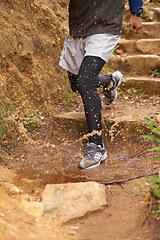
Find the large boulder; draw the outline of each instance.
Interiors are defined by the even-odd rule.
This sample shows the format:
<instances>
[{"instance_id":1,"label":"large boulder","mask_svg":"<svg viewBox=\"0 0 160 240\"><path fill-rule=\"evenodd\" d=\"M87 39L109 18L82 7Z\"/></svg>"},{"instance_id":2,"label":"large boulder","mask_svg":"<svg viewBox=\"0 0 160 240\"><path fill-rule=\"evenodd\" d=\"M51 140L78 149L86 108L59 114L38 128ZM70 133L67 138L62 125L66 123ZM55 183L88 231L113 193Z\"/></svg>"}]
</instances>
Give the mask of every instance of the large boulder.
<instances>
[{"instance_id":1,"label":"large boulder","mask_svg":"<svg viewBox=\"0 0 160 240\"><path fill-rule=\"evenodd\" d=\"M61 222L65 222L72 219L84 216L87 212L95 211L96 210L101 209L101 207L107 204L107 202L105 190L105 186L97 183L95 182L87 182L85 183L81 182L79 183L58 184L52 185L46 185L45 189L42 195L42 201L44 204L44 214L51 217L51 219L58 220Z\"/></svg>"}]
</instances>

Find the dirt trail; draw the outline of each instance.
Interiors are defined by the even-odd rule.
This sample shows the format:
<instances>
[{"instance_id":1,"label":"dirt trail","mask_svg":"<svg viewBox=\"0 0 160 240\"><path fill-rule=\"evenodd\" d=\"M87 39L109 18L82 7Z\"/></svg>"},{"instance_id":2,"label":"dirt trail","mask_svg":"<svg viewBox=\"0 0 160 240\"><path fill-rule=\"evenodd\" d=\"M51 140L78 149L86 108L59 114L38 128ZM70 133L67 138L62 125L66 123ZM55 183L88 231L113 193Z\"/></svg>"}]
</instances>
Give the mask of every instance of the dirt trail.
<instances>
[{"instance_id":1,"label":"dirt trail","mask_svg":"<svg viewBox=\"0 0 160 240\"><path fill-rule=\"evenodd\" d=\"M151 143L142 139L140 135L149 131L143 121L139 122L134 117L127 120L127 104L125 104L126 98L130 96L126 94L117 101L112 109L105 109L106 113L106 120L104 117L104 142L108 152L108 159L97 168L90 171L82 171L77 168L77 165L81 156L80 150L82 142L76 140L85 134L86 124L80 109L76 113L76 104L67 106L73 110L69 119L66 111L67 118L65 118L64 109L57 106L57 112L63 111L63 118L56 117L56 114L44 115L38 126L26 125L24 121L15 123L16 129L18 136L15 146L3 145L2 151L3 157L1 161L0 178L1 204L0 213L0 230L5 240L15 239L20 240L22 234L26 236L25 240L32 239L76 239L85 240L104 239L131 240L135 239L150 240L158 240L160 236L159 226L158 228L159 221L147 216L149 210L147 201L143 201L143 197L138 201L139 190L135 190L135 184L141 184L145 192L148 186L145 185L146 179L142 178L122 184L110 185L106 186L106 196L108 200L108 205L99 211L90 213L79 219L73 220L62 226L44 219L41 210L41 196L46 184L86 181L113 180L121 180L142 175L158 172L159 165L153 158L157 155L146 151L151 147ZM143 103L141 114L143 118L143 108L145 112L148 103L151 107L147 117L155 117L159 109L152 103L146 99ZM114 112L116 119L120 113L121 118L121 122L116 122L113 117L109 120L107 120L109 112ZM119 105L125 105L124 117L122 118L122 111L119 113ZM141 103L141 99L135 99L135 103ZM156 101L159 101L157 96Z\"/></svg>"}]
</instances>

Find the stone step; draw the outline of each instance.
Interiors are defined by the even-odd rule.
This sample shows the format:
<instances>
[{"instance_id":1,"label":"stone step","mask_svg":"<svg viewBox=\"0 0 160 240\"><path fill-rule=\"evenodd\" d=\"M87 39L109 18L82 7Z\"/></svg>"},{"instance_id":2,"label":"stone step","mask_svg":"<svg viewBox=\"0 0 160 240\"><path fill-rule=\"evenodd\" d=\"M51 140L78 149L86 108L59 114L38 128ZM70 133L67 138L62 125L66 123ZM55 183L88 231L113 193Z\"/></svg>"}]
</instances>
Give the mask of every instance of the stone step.
<instances>
[{"instance_id":1,"label":"stone step","mask_svg":"<svg viewBox=\"0 0 160 240\"><path fill-rule=\"evenodd\" d=\"M144 55L136 55L126 56L126 60L128 63L131 69L136 72L144 72L148 73L151 70L160 69L160 56L153 55L149 55L148 54Z\"/></svg>"},{"instance_id":2,"label":"stone step","mask_svg":"<svg viewBox=\"0 0 160 240\"><path fill-rule=\"evenodd\" d=\"M156 117L158 114L160 118L160 79L160 78L151 77L143 76L127 76L126 74L122 74L124 75L123 81L118 90L119 93L118 98L111 107L107 107L104 103L103 98L103 93L100 94L102 102L102 109L103 117L107 119L108 121L115 122L120 120L125 122L136 121L144 122L144 117L151 118L156 121ZM55 118L62 119L67 119L80 121L85 119L85 115L82 108L82 111L79 110L78 112L74 111L57 114L54 115ZM147 99L144 94L148 96ZM132 89L132 95L130 93Z\"/></svg>"},{"instance_id":3,"label":"stone step","mask_svg":"<svg viewBox=\"0 0 160 240\"><path fill-rule=\"evenodd\" d=\"M124 22L123 24L122 31L122 37L126 38L127 39L134 39L151 38L160 38L160 22L143 22L143 26L142 29L140 29L138 33L129 32L129 30L128 23Z\"/></svg>"},{"instance_id":4,"label":"stone step","mask_svg":"<svg viewBox=\"0 0 160 240\"><path fill-rule=\"evenodd\" d=\"M110 129L116 122L118 126L117 132L123 129L123 135L125 131L128 132L128 137L131 133L135 136L136 132L140 129L147 133L149 130L144 120L144 116L157 122L158 117L160 114L160 98L147 100L149 99L144 99L140 101L136 101L136 96L135 99L121 95L120 95L115 103L110 107L106 107L103 103L102 99L102 112L103 124L106 128ZM54 121L59 123L63 127L64 131L68 131L68 136L71 135L72 139L74 138L79 139L82 135L87 133L87 125L84 112L62 112L64 113L54 115Z\"/></svg>"},{"instance_id":5,"label":"stone step","mask_svg":"<svg viewBox=\"0 0 160 240\"><path fill-rule=\"evenodd\" d=\"M150 96L156 95L160 97L160 78L149 77L145 76L138 76L140 77L131 76L125 77L124 75L123 85L122 83L122 88L127 90L133 88L140 92L140 91ZM160 106L160 101L159 104Z\"/></svg>"},{"instance_id":6,"label":"stone step","mask_svg":"<svg viewBox=\"0 0 160 240\"><path fill-rule=\"evenodd\" d=\"M149 71L154 71L156 68L159 72L160 66L160 56L154 55L145 54L147 55L127 55L122 56L113 54L110 59L108 63L108 66L113 70L118 69L121 71L134 72L138 73L142 73L149 74Z\"/></svg>"},{"instance_id":7,"label":"stone step","mask_svg":"<svg viewBox=\"0 0 160 240\"><path fill-rule=\"evenodd\" d=\"M158 8L154 8L153 11L153 20L155 21L159 21L160 23L160 7Z\"/></svg>"},{"instance_id":8,"label":"stone step","mask_svg":"<svg viewBox=\"0 0 160 240\"><path fill-rule=\"evenodd\" d=\"M145 108L140 104L135 104L135 107L133 101L129 108L128 104L127 104L121 108L117 107L117 102L115 105L112 109L108 108L109 109L106 108L102 109L102 113L103 119L107 120L107 125L112 124L116 122L124 122L129 124L130 122L133 127L132 122L135 126L140 124L145 125L144 117L153 118L155 122L156 120L156 116L160 116L160 115L157 115L160 113L160 109L151 107L150 109L149 105L143 112L142 108ZM62 124L68 129L72 128L77 128L77 131L73 131L73 134L77 137L81 137L76 133L79 132L87 132L87 126L85 122L86 121L85 116L85 114L81 112L65 112L67 113L60 114L56 114L54 118L55 121L57 121ZM128 99L126 99L126 102L128 102ZM123 112L127 111L126 112L126 113Z\"/></svg>"},{"instance_id":9,"label":"stone step","mask_svg":"<svg viewBox=\"0 0 160 240\"><path fill-rule=\"evenodd\" d=\"M136 53L151 54L160 55L160 38L156 39L142 39L135 41L137 40L131 40L121 39L118 45L119 45L119 48L117 49L122 49L124 53L131 54Z\"/></svg>"}]
</instances>

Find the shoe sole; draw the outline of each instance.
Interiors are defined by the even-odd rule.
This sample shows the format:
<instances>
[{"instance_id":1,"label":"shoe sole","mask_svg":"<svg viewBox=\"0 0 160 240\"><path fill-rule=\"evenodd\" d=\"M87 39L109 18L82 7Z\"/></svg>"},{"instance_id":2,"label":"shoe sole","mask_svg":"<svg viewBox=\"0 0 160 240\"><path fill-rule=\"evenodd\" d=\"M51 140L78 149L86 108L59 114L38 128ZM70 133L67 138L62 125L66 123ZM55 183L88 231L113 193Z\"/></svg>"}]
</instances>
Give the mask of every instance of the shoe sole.
<instances>
[{"instance_id":1,"label":"shoe sole","mask_svg":"<svg viewBox=\"0 0 160 240\"><path fill-rule=\"evenodd\" d=\"M118 90L118 88L121 84L123 80L123 76L118 70L117 73L118 71L117 75L121 77L119 77L120 79L119 84L117 86L113 91L115 90L116 91L115 98L111 104L107 104L105 103L106 106L111 106L115 101L117 99L118 93L117 88Z\"/></svg>"},{"instance_id":2,"label":"shoe sole","mask_svg":"<svg viewBox=\"0 0 160 240\"><path fill-rule=\"evenodd\" d=\"M100 161L96 164L86 168L82 168L85 169L86 169L86 170L94 168L100 165L100 163L106 159L107 157L107 153L105 153Z\"/></svg>"},{"instance_id":3,"label":"shoe sole","mask_svg":"<svg viewBox=\"0 0 160 240\"><path fill-rule=\"evenodd\" d=\"M114 100L113 100L111 104L109 104L105 102L106 107L107 106L111 106L116 100L117 99L118 93L117 89L112 90L114 91L115 90L116 91Z\"/></svg>"}]
</instances>

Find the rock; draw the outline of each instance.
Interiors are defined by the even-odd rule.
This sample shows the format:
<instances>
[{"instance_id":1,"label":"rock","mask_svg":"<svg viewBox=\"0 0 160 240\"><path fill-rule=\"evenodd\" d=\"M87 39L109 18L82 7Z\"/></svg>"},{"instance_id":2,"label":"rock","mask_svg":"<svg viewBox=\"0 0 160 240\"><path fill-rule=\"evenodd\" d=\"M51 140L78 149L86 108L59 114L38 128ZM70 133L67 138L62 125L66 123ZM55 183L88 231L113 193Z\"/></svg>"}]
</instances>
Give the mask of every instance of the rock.
<instances>
[{"instance_id":1,"label":"rock","mask_svg":"<svg viewBox=\"0 0 160 240\"><path fill-rule=\"evenodd\" d=\"M6 181L4 181L0 179L0 184L6 193L10 196L15 196L19 195L23 193L24 192L17 187L11 183L10 183Z\"/></svg>"},{"instance_id":2,"label":"rock","mask_svg":"<svg viewBox=\"0 0 160 240\"><path fill-rule=\"evenodd\" d=\"M33 202L27 201L23 199L22 199L20 203L20 204L26 213L31 215L36 218L40 218L43 214L44 208L44 204L41 202Z\"/></svg>"},{"instance_id":3,"label":"rock","mask_svg":"<svg viewBox=\"0 0 160 240\"><path fill-rule=\"evenodd\" d=\"M107 205L107 202L105 190L105 186L99 184L95 182L89 182L83 183L82 182L78 183L58 184L52 185L46 185L45 189L42 195L42 201L44 204L44 214L48 216L50 215L52 219L57 220L61 222L65 222L72 219L84 216L87 212L95 211L96 210L101 209L102 206Z\"/></svg>"},{"instance_id":4,"label":"rock","mask_svg":"<svg viewBox=\"0 0 160 240\"><path fill-rule=\"evenodd\" d=\"M121 49L117 49L116 52L118 55L124 55L124 51Z\"/></svg>"}]
</instances>

